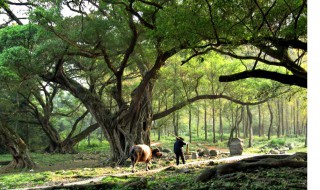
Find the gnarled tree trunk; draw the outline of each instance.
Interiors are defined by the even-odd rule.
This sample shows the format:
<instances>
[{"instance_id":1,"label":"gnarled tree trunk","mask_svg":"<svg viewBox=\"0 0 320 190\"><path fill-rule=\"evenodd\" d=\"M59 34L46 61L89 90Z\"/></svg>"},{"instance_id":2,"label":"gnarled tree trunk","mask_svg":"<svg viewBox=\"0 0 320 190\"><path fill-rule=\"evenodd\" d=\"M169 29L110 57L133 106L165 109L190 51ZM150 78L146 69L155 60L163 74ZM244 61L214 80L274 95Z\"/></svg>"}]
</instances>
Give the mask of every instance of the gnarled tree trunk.
<instances>
[{"instance_id":1,"label":"gnarled tree trunk","mask_svg":"<svg viewBox=\"0 0 320 190\"><path fill-rule=\"evenodd\" d=\"M139 101L132 100L130 107L119 111L116 115L112 120L111 125L106 125L102 122L102 127L105 133L106 137L109 142L112 155L110 161L111 161L117 164L121 164L128 158L131 147L135 144L146 144L150 146L150 134L152 119L151 95L151 91L152 85L149 85ZM99 115L94 115L97 117Z\"/></svg>"},{"instance_id":2,"label":"gnarled tree trunk","mask_svg":"<svg viewBox=\"0 0 320 190\"><path fill-rule=\"evenodd\" d=\"M27 146L21 138L12 130L8 127L6 122L2 119L1 118L0 125L0 138L1 144L4 144L7 149L10 153L12 155L13 159L6 167L6 169L21 169L26 168L30 169L35 167L36 166L29 155Z\"/></svg>"}]
</instances>

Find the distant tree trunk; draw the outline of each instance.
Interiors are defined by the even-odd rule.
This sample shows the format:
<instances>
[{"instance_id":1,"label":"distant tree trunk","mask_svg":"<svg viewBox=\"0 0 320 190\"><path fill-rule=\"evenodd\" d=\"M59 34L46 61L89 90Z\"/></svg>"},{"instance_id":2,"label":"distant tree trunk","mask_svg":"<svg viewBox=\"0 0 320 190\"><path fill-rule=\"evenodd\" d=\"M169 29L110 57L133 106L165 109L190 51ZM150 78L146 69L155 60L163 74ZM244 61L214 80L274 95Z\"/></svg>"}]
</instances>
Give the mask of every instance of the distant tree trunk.
<instances>
[{"instance_id":1,"label":"distant tree trunk","mask_svg":"<svg viewBox=\"0 0 320 190\"><path fill-rule=\"evenodd\" d=\"M207 105L205 101L204 115L204 125L205 139L207 142Z\"/></svg>"},{"instance_id":2,"label":"distant tree trunk","mask_svg":"<svg viewBox=\"0 0 320 190\"><path fill-rule=\"evenodd\" d=\"M212 123L213 138L213 143L214 143L218 142L216 141L216 137L215 122L215 111L214 104L213 102L212 111L212 121L213 125Z\"/></svg>"},{"instance_id":3,"label":"distant tree trunk","mask_svg":"<svg viewBox=\"0 0 320 190\"><path fill-rule=\"evenodd\" d=\"M199 137L199 132L200 118L200 108L201 107L197 106L197 137Z\"/></svg>"},{"instance_id":4,"label":"distant tree trunk","mask_svg":"<svg viewBox=\"0 0 320 190\"><path fill-rule=\"evenodd\" d=\"M178 113L174 112L173 113L173 118L174 134L177 136L179 136L178 125L178 120L177 122L178 117ZM177 79L175 76L173 79L173 105L175 105L176 104L177 88L176 89L177 83ZM178 66L174 65L174 75L177 76L178 72L177 67Z\"/></svg>"},{"instance_id":5,"label":"distant tree trunk","mask_svg":"<svg viewBox=\"0 0 320 190\"><path fill-rule=\"evenodd\" d=\"M286 135L286 137L289 132L289 106L287 104L284 106L285 110L285 120L284 118L285 122L284 135Z\"/></svg>"},{"instance_id":6,"label":"distant tree trunk","mask_svg":"<svg viewBox=\"0 0 320 190\"><path fill-rule=\"evenodd\" d=\"M239 124L240 124L243 118L243 114L244 110L242 105L241 107L240 107L236 110L236 114L234 123L232 125L234 126L231 128L230 135L228 141L228 147L230 146L231 140L232 139L234 135L233 136L235 129L236 131L238 127L239 129ZM238 113L241 108L240 116L238 116Z\"/></svg>"},{"instance_id":7,"label":"distant tree trunk","mask_svg":"<svg viewBox=\"0 0 320 190\"><path fill-rule=\"evenodd\" d=\"M258 107L258 134L260 138L262 136L262 132L261 119L261 108L259 104Z\"/></svg>"},{"instance_id":8,"label":"distant tree trunk","mask_svg":"<svg viewBox=\"0 0 320 190\"><path fill-rule=\"evenodd\" d=\"M220 140L222 143L223 139L223 129L222 114L222 104L220 99L219 98L219 103L220 107L219 112L219 126Z\"/></svg>"},{"instance_id":9,"label":"distant tree trunk","mask_svg":"<svg viewBox=\"0 0 320 190\"><path fill-rule=\"evenodd\" d=\"M159 142L161 139L161 126L158 126L157 130L158 140ZM175 115L173 115L173 119L174 133L177 137L178 135L176 134L175 125ZM161 101L159 98L158 103L158 114L160 112L161 108ZM157 121L154 121L154 125L156 122Z\"/></svg>"},{"instance_id":10,"label":"distant tree trunk","mask_svg":"<svg viewBox=\"0 0 320 190\"><path fill-rule=\"evenodd\" d=\"M157 132L158 136L157 140L160 141L161 139L161 128L159 126L157 130L158 134Z\"/></svg>"},{"instance_id":11,"label":"distant tree trunk","mask_svg":"<svg viewBox=\"0 0 320 190\"><path fill-rule=\"evenodd\" d=\"M231 128L231 129L236 126L235 125L236 122L234 122L235 118L234 120L234 111L232 107L232 103L230 101L230 106L231 110L230 108L231 114L231 123L230 121L231 125L230 124ZM235 130L235 129L234 128L234 130Z\"/></svg>"},{"instance_id":12,"label":"distant tree trunk","mask_svg":"<svg viewBox=\"0 0 320 190\"><path fill-rule=\"evenodd\" d=\"M180 112L179 111L175 111L177 112L176 115L176 126L178 134L179 134L179 126Z\"/></svg>"},{"instance_id":13,"label":"distant tree trunk","mask_svg":"<svg viewBox=\"0 0 320 190\"><path fill-rule=\"evenodd\" d=\"M261 136L263 136L264 138L265 134L265 116L266 115L262 114L262 118L261 127Z\"/></svg>"},{"instance_id":14,"label":"distant tree trunk","mask_svg":"<svg viewBox=\"0 0 320 190\"><path fill-rule=\"evenodd\" d=\"M292 108L291 115L293 123L292 121L293 131L293 133L291 134L296 135L296 119L295 115L296 117L295 110L295 105L292 105Z\"/></svg>"},{"instance_id":15,"label":"distant tree trunk","mask_svg":"<svg viewBox=\"0 0 320 190\"><path fill-rule=\"evenodd\" d=\"M281 120L281 127L282 125L281 131L281 135L284 136L285 134L285 129L284 114L284 101L282 97L281 99L281 117L282 115Z\"/></svg>"},{"instance_id":16,"label":"distant tree trunk","mask_svg":"<svg viewBox=\"0 0 320 190\"><path fill-rule=\"evenodd\" d=\"M281 130L281 115L280 106L280 102L278 99L276 103L277 103L278 116L277 119L278 117L277 128L277 137L280 138Z\"/></svg>"},{"instance_id":17,"label":"distant tree trunk","mask_svg":"<svg viewBox=\"0 0 320 190\"><path fill-rule=\"evenodd\" d=\"M307 147L307 135L308 137L307 133L308 135L307 128L307 122L306 120L305 131L305 147Z\"/></svg>"},{"instance_id":18,"label":"distant tree trunk","mask_svg":"<svg viewBox=\"0 0 320 190\"><path fill-rule=\"evenodd\" d=\"M300 103L298 99L296 101L296 134L295 132L296 136L296 139L300 133L299 130L300 132L300 127L299 112L300 108L298 107L300 107Z\"/></svg>"},{"instance_id":19,"label":"distant tree trunk","mask_svg":"<svg viewBox=\"0 0 320 190\"><path fill-rule=\"evenodd\" d=\"M173 119L174 133L176 136L179 136L178 126L177 124L176 117L177 117L176 114L177 116L176 112L173 112ZM176 88L174 88L173 97L173 104L177 103L176 102Z\"/></svg>"},{"instance_id":20,"label":"distant tree trunk","mask_svg":"<svg viewBox=\"0 0 320 190\"><path fill-rule=\"evenodd\" d=\"M270 123L268 131L268 140L272 139L271 138L272 129L273 119L273 114L271 106L269 101L267 102L268 106L270 115Z\"/></svg>"},{"instance_id":21,"label":"distant tree trunk","mask_svg":"<svg viewBox=\"0 0 320 190\"><path fill-rule=\"evenodd\" d=\"M248 121L249 137L249 143L248 147L252 147L253 145L253 135L252 120L252 114L250 110L248 105L247 104L247 109Z\"/></svg>"},{"instance_id":22,"label":"distant tree trunk","mask_svg":"<svg viewBox=\"0 0 320 190\"><path fill-rule=\"evenodd\" d=\"M248 123L247 114L243 114L243 137L245 140L248 136L247 133L248 135L247 131L247 129Z\"/></svg>"},{"instance_id":23,"label":"distant tree trunk","mask_svg":"<svg viewBox=\"0 0 320 190\"><path fill-rule=\"evenodd\" d=\"M90 147L91 145L91 138L90 133L87 138L87 146Z\"/></svg>"},{"instance_id":24,"label":"distant tree trunk","mask_svg":"<svg viewBox=\"0 0 320 190\"><path fill-rule=\"evenodd\" d=\"M0 143L5 145L6 149L9 151L13 158L13 160L6 167L7 170L28 168L29 169L34 168L37 166L36 165L32 160L29 154L29 152L27 146L23 140L19 137L17 133L16 133L8 127L6 122L5 119L0 118Z\"/></svg>"},{"instance_id":25,"label":"distant tree trunk","mask_svg":"<svg viewBox=\"0 0 320 190\"><path fill-rule=\"evenodd\" d=\"M191 144L192 140L192 134L191 123L192 119L191 106L189 108L189 141Z\"/></svg>"},{"instance_id":26,"label":"distant tree trunk","mask_svg":"<svg viewBox=\"0 0 320 190\"><path fill-rule=\"evenodd\" d=\"M99 138L100 144L102 144L103 138L103 133L101 129L99 131Z\"/></svg>"}]
</instances>

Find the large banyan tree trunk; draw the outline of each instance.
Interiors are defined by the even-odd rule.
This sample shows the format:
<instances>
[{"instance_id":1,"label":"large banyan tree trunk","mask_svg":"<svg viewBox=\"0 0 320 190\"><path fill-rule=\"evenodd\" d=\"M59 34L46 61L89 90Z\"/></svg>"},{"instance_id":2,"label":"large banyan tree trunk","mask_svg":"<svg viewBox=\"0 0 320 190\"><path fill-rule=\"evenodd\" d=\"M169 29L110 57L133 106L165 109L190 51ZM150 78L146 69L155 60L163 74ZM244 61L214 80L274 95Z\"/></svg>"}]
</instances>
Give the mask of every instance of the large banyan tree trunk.
<instances>
[{"instance_id":1,"label":"large banyan tree trunk","mask_svg":"<svg viewBox=\"0 0 320 190\"><path fill-rule=\"evenodd\" d=\"M125 109L121 110L117 113L112 121L111 126L102 125L106 136L109 142L112 154L110 161L116 164L122 164L128 157L130 148L135 144L146 144L150 146L150 132L152 121L151 93L151 84L149 86L142 96L138 101L132 100L131 105Z\"/></svg>"},{"instance_id":2,"label":"large banyan tree trunk","mask_svg":"<svg viewBox=\"0 0 320 190\"><path fill-rule=\"evenodd\" d=\"M7 149L11 154L13 158L13 160L6 167L6 169L21 169L26 168L30 169L35 167L36 166L29 155L27 146L21 138L12 130L8 127L6 122L2 119L1 118L0 125L0 138L1 144L4 144Z\"/></svg>"}]
</instances>

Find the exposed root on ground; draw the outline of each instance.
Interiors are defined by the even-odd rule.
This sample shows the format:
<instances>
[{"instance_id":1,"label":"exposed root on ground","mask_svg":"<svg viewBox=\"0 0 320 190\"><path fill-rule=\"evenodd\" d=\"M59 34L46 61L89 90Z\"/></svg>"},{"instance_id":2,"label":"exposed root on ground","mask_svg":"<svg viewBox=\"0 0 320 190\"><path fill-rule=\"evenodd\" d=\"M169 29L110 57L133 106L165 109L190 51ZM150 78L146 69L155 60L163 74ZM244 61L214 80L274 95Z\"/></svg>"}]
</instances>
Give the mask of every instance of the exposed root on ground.
<instances>
[{"instance_id":1,"label":"exposed root on ground","mask_svg":"<svg viewBox=\"0 0 320 190\"><path fill-rule=\"evenodd\" d=\"M307 167L307 153L297 153L293 155L267 155L257 156L241 160L233 163L221 164L213 168L207 169L203 173L199 175L196 181L204 182L208 181L213 178L223 178L230 179L236 178L240 177L235 175L238 172L243 172L251 170L254 170L262 168L276 168L285 167L296 168Z\"/></svg>"}]
</instances>

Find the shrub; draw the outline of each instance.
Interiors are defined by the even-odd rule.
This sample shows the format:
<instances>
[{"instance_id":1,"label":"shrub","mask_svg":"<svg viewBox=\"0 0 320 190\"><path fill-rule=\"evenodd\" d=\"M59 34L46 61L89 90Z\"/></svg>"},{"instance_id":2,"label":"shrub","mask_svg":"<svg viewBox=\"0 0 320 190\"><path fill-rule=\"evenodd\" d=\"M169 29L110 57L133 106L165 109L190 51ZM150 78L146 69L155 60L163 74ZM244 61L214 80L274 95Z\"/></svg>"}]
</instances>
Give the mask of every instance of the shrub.
<instances>
[{"instance_id":1,"label":"shrub","mask_svg":"<svg viewBox=\"0 0 320 190\"><path fill-rule=\"evenodd\" d=\"M286 142L286 140L284 139L272 139L268 144L269 147L273 147L273 148L281 146L284 146Z\"/></svg>"}]
</instances>

